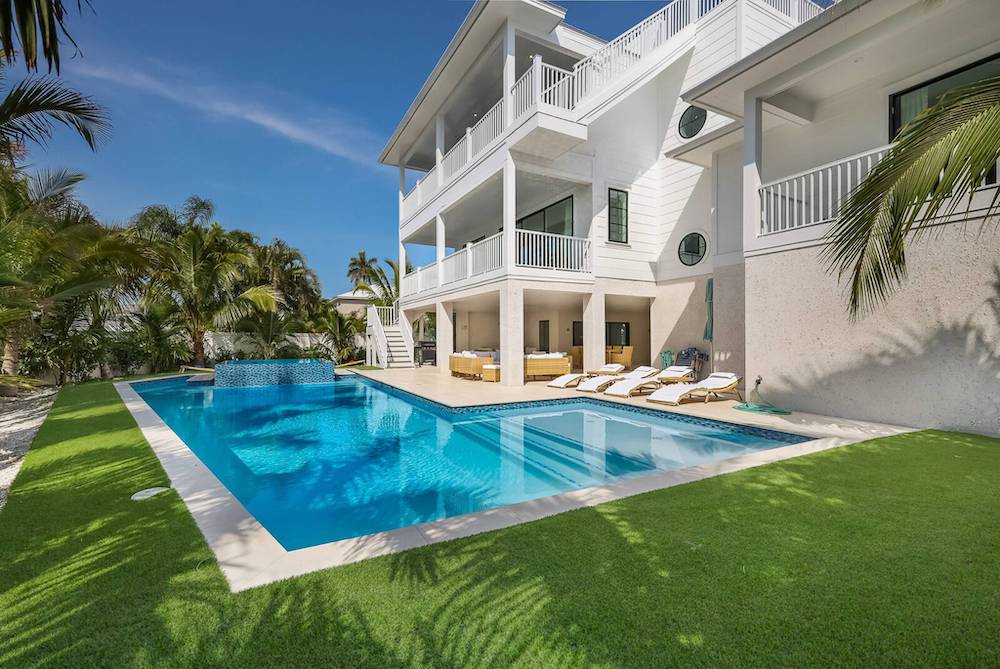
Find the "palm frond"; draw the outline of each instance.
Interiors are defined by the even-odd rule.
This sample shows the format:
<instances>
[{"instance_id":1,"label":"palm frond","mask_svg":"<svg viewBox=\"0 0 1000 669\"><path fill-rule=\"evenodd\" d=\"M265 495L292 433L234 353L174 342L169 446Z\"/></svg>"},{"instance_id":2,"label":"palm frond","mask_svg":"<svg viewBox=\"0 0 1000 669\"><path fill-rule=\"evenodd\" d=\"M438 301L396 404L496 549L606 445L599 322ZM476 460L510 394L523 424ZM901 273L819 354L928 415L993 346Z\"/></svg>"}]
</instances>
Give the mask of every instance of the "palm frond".
<instances>
[{"instance_id":1,"label":"palm frond","mask_svg":"<svg viewBox=\"0 0 1000 669\"><path fill-rule=\"evenodd\" d=\"M950 91L935 105L921 113L903 128L897 140L883 159L855 189L843 205L839 216L828 232L823 258L829 269L848 284L848 312L855 318L872 311L885 302L906 278L906 242L928 222L951 219L961 207L970 208L972 199L1000 158L1000 76ZM1000 191L996 191L984 211L977 212L976 216L985 220L997 214Z\"/></svg>"},{"instance_id":2,"label":"palm frond","mask_svg":"<svg viewBox=\"0 0 1000 669\"><path fill-rule=\"evenodd\" d=\"M110 117L105 109L87 96L63 85L58 80L50 78L25 79L15 85L0 103L0 140L9 148L28 140L43 145L53 134L56 124L62 124L76 131L93 150L108 133L110 128Z\"/></svg>"}]
</instances>

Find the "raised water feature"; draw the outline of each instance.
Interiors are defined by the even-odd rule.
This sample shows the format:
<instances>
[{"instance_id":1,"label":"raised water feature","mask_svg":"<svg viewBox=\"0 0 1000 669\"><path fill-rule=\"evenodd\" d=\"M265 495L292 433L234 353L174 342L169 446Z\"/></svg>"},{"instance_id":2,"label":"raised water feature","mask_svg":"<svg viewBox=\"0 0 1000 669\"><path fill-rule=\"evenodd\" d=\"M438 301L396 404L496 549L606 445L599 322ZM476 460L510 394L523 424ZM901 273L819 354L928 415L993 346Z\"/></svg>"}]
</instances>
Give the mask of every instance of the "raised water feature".
<instances>
[{"instance_id":1,"label":"raised water feature","mask_svg":"<svg viewBox=\"0 0 1000 669\"><path fill-rule=\"evenodd\" d=\"M310 359L293 359L291 360L243 360L222 362L215 367L215 387L241 387L332 383L335 379L334 363L326 360Z\"/></svg>"}]
</instances>

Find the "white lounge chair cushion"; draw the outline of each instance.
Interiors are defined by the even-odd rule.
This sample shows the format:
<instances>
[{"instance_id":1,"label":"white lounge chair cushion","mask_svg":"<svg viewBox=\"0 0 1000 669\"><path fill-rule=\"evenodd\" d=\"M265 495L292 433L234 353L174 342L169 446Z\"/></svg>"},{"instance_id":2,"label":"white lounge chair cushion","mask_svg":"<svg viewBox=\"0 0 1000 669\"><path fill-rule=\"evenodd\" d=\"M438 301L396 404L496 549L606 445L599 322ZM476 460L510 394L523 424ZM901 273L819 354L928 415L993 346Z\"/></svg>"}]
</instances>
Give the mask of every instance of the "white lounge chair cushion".
<instances>
[{"instance_id":1,"label":"white lounge chair cushion","mask_svg":"<svg viewBox=\"0 0 1000 669\"><path fill-rule=\"evenodd\" d=\"M588 375L584 373L567 373L569 374L564 374L554 379L547 384L548 387L561 388L567 388L574 383L580 380L585 379Z\"/></svg>"},{"instance_id":2,"label":"white lounge chair cushion","mask_svg":"<svg viewBox=\"0 0 1000 669\"><path fill-rule=\"evenodd\" d=\"M739 381L739 375L732 373L714 373L700 382L671 384L657 390L649 396L649 401L677 404L682 397L691 392L698 391L710 391L724 389Z\"/></svg>"},{"instance_id":3,"label":"white lounge chair cushion","mask_svg":"<svg viewBox=\"0 0 1000 669\"><path fill-rule=\"evenodd\" d=\"M653 375L658 371L656 368L645 366L640 366L625 374L614 374L594 376L580 383L576 388L581 391L598 392L608 385L626 379L645 379Z\"/></svg>"},{"instance_id":4,"label":"white lounge chair cushion","mask_svg":"<svg viewBox=\"0 0 1000 669\"><path fill-rule=\"evenodd\" d=\"M667 378L681 378L689 375L693 375L694 371L691 366L676 365L674 366L670 366L662 370L657 376Z\"/></svg>"},{"instance_id":5,"label":"white lounge chair cushion","mask_svg":"<svg viewBox=\"0 0 1000 669\"><path fill-rule=\"evenodd\" d=\"M597 374L618 374L623 372L625 368L621 363L606 363L593 372Z\"/></svg>"},{"instance_id":6,"label":"white lounge chair cushion","mask_svg":"<svg viewBox=\"0 0 1000 669\"><path fill-rule=\"evenodd\" d=\"M500 369L500 365L498 364L484 364L482 369Z\"/></svg>"},{"instance_id":7,"label":"white lounge chair cushion","mask_svg":"<svg viewBox=\"0 0 1000 669\"><path fill-rule=\"evenodd\" d=\"M621 397L629 397L633 391L641 386L652 382L654 386L660 385L654 381L656 380L648 377L642 377L638 378L628 378L622 379L614 383L604 391L604 394Z\"/></svg>"}]
</instances>

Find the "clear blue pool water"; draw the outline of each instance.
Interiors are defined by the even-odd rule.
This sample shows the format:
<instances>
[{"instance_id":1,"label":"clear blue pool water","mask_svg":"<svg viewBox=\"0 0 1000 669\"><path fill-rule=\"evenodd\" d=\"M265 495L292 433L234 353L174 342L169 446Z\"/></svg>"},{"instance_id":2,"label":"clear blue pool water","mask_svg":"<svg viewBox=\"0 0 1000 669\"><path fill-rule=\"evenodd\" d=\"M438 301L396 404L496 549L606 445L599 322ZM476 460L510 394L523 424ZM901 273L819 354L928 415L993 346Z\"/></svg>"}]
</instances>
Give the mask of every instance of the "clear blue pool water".
<instances>
[{"instance_id":1,"label":"clear blue pool water","mask_svg":"<svg viewBox=\"0 0 1000 669\"><path fill-rule=\"evenodd\" d=\"M457 412L367 380L344 376L329 384L223 388L186 383L184 378L132 384L139 394L285 548L290 550L505 505L804 441L805 437L647 411L637 411L585 398L564 401L478 408Z\"/></svg>"}]
</instances>

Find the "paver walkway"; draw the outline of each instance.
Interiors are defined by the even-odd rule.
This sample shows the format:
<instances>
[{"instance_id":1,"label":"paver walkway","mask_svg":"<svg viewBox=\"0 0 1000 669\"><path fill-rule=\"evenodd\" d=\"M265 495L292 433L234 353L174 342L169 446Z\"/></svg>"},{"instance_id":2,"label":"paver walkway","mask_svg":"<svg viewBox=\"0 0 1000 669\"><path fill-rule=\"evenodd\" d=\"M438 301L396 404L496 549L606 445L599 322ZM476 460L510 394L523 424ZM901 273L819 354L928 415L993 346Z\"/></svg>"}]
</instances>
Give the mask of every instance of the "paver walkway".
<instances>
[{"instance_id":1,"label":"paver walkway","mask_svg":"<svg viewBox=\"0 0 1000 669\"><path fill-rule=\"evenodd\" d=\"M34 436L50 409L58 391L54 389L47 389L29 395L15 398L0 398L0 510L5 504L8 492L20 468L23 458L29 449Z\"/></svg>"}]
</instances>

